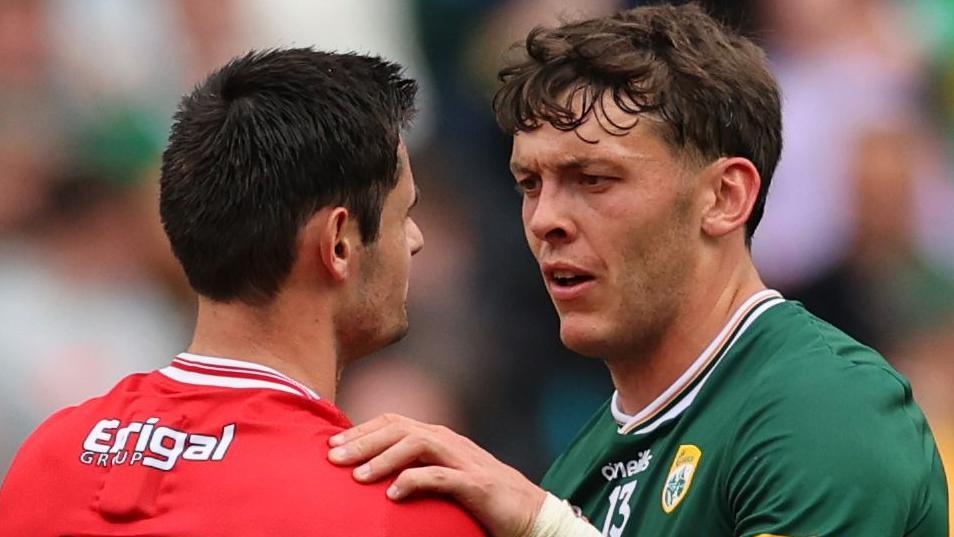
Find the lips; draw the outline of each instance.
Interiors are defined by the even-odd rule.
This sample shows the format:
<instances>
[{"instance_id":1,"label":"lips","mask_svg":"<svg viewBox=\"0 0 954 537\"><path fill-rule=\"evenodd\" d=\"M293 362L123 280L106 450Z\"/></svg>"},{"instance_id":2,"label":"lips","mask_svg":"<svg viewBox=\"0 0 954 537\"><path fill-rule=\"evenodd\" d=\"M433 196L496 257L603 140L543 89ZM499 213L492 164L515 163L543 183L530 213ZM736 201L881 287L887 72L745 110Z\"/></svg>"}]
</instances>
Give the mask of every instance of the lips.
<instances>
[{"instance_id":1,"label":"lips","mask_svg":"<svg viewBox=\"0 0 954 537\"><path fill-rule=\"evenodd\" d=\"M554 300L561 301L566 301L578 298L588 289L595 284L595 276L590 272L577 266L565 263L551 263L543 266L543 272L547 287Z\"/></svg>"}]
</instances>

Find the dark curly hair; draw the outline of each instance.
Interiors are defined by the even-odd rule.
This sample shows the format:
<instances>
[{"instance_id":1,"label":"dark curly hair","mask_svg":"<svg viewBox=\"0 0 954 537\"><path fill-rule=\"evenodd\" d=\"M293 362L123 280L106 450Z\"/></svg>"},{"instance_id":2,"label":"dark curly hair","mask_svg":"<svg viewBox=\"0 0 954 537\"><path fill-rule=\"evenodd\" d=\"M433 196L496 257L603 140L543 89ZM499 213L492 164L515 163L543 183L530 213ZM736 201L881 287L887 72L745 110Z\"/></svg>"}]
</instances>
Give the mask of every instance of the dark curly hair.
<instances>
[{"instance_id":1,"label":"dark curly hair","mask_svg":"<svg viewBox=\"0 0 954 537\"><path fill-rule=\"evenodd\" d=\"M573 131L592 116L609 134L624 134L644 115L660 119L662 136L671 146L707 161L728 155L748 158L760 173L762 185L745 230L748 243L763 214L767 191L781 152L781 109L778 85L769 70L765 54L757 45L716 21L695 4L640 7L611 16L565 23L555 28L536 27L525 40L525 56L503 68L498 75L503 84L494 97L494 109L498 123L505 132L532 131L545 122L560 130ZM629 124L617 124L602 111L607 94L620 109L634 116Z\"/></svg>"}]
</instances>

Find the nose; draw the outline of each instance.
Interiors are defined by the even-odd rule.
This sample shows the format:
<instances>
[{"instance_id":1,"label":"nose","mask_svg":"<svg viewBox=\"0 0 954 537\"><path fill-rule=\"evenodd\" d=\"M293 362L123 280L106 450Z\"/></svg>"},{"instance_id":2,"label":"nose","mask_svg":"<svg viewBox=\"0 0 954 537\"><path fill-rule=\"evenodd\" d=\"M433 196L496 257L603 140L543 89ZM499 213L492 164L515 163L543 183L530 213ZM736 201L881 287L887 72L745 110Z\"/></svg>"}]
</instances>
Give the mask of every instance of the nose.
<instances>
[{"instance_id":1,"label":"nose","mask_svg":"<svg viewBox=\"0 0 954 537\"><path fill-rule=\"evenodd\" d=\"M409 220L408 239L412 256L418 253L423 248L424 242L423 234L417 224L413 220Z\"/></svg>"},{"instance_id":2,"label":"nose","mask_svg":"<svg viewBox=\"0 0 954 537\"><path fill-rule=\"evenodd\" d=\"M553 243L564 242L572 239L574 229L569 208L564 197L560 193L559 189L544 187L537 198L525 200L524 214L525 218L524 222L526 230L539 240Z\"/></svg>"}]
</instances>

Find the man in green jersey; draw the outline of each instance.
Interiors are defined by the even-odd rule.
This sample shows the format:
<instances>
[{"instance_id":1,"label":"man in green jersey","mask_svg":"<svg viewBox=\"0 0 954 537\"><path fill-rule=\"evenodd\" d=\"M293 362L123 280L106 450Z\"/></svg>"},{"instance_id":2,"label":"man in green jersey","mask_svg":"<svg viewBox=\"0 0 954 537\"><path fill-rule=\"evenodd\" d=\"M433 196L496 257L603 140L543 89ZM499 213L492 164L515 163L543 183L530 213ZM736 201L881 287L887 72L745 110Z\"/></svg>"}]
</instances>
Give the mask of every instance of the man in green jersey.
<instances>
[{"instance_id":1,"label":"man in green jersey","mask_svg":"<svg viewBox=\"0 0 954 537\"><path fill-rule=\"evenodd\" d=\"M933 436L904 379L878 354L763 285L748 250L782 146L779 91L759 47L723 27L695 6L658 6L532 31L526 42L527 57L505 68L494 106L499 124L514 136L511 167L524 197L522 214L527 238L561 320L561 339L570 349L605 360L617 390L545 476L541 489L464 438L444 429L389 415L366 423L332 440L331 460L343 464L372 459L354 470L356 479L373 482L405 466L388 493L395 500L426 490L453 494L498 537L556 535L712 537L943 537L948 535L947 490ZM571 517L556 497L578 507L589 523Z\"/></svg>"}]
</instances>

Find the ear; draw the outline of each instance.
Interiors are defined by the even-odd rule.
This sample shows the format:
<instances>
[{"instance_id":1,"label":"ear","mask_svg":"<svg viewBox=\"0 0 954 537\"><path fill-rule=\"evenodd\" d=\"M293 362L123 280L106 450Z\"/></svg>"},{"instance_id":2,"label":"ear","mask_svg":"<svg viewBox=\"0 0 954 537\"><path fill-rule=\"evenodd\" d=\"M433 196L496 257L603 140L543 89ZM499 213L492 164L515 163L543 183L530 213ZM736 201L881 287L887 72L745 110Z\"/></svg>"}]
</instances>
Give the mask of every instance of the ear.
<instances>
[{"instance_id":1,"label":"ear","mask_svg":"<svg viewBox=\"0 0 954 537\"><path fill-rule=\"evenodd\" d=\"M752 211L761 186L761 178L755 166L747 159L739 157L720 158L710 165L706 173L709 177L708 187L712 189L710 193L711 204L707 207L702 216L702 230L711 237L722 237L739 229L743 229Z\"/></svg>"},{"instance_id":2,"label":"ear","mask_svg":"<svg viewBox=\"0 0 954 537\"><path fill-rule=\"evenodd\" d=\"M318 243L318 254L320 263L324 266L333 281L340 282L346 280L352 267L354 258L354 249L353 238L349 233L351 220L348 210L343 207L326 208L323 212L327 211L327 215L321 225Z\"/></svg>"}]
</instances>

